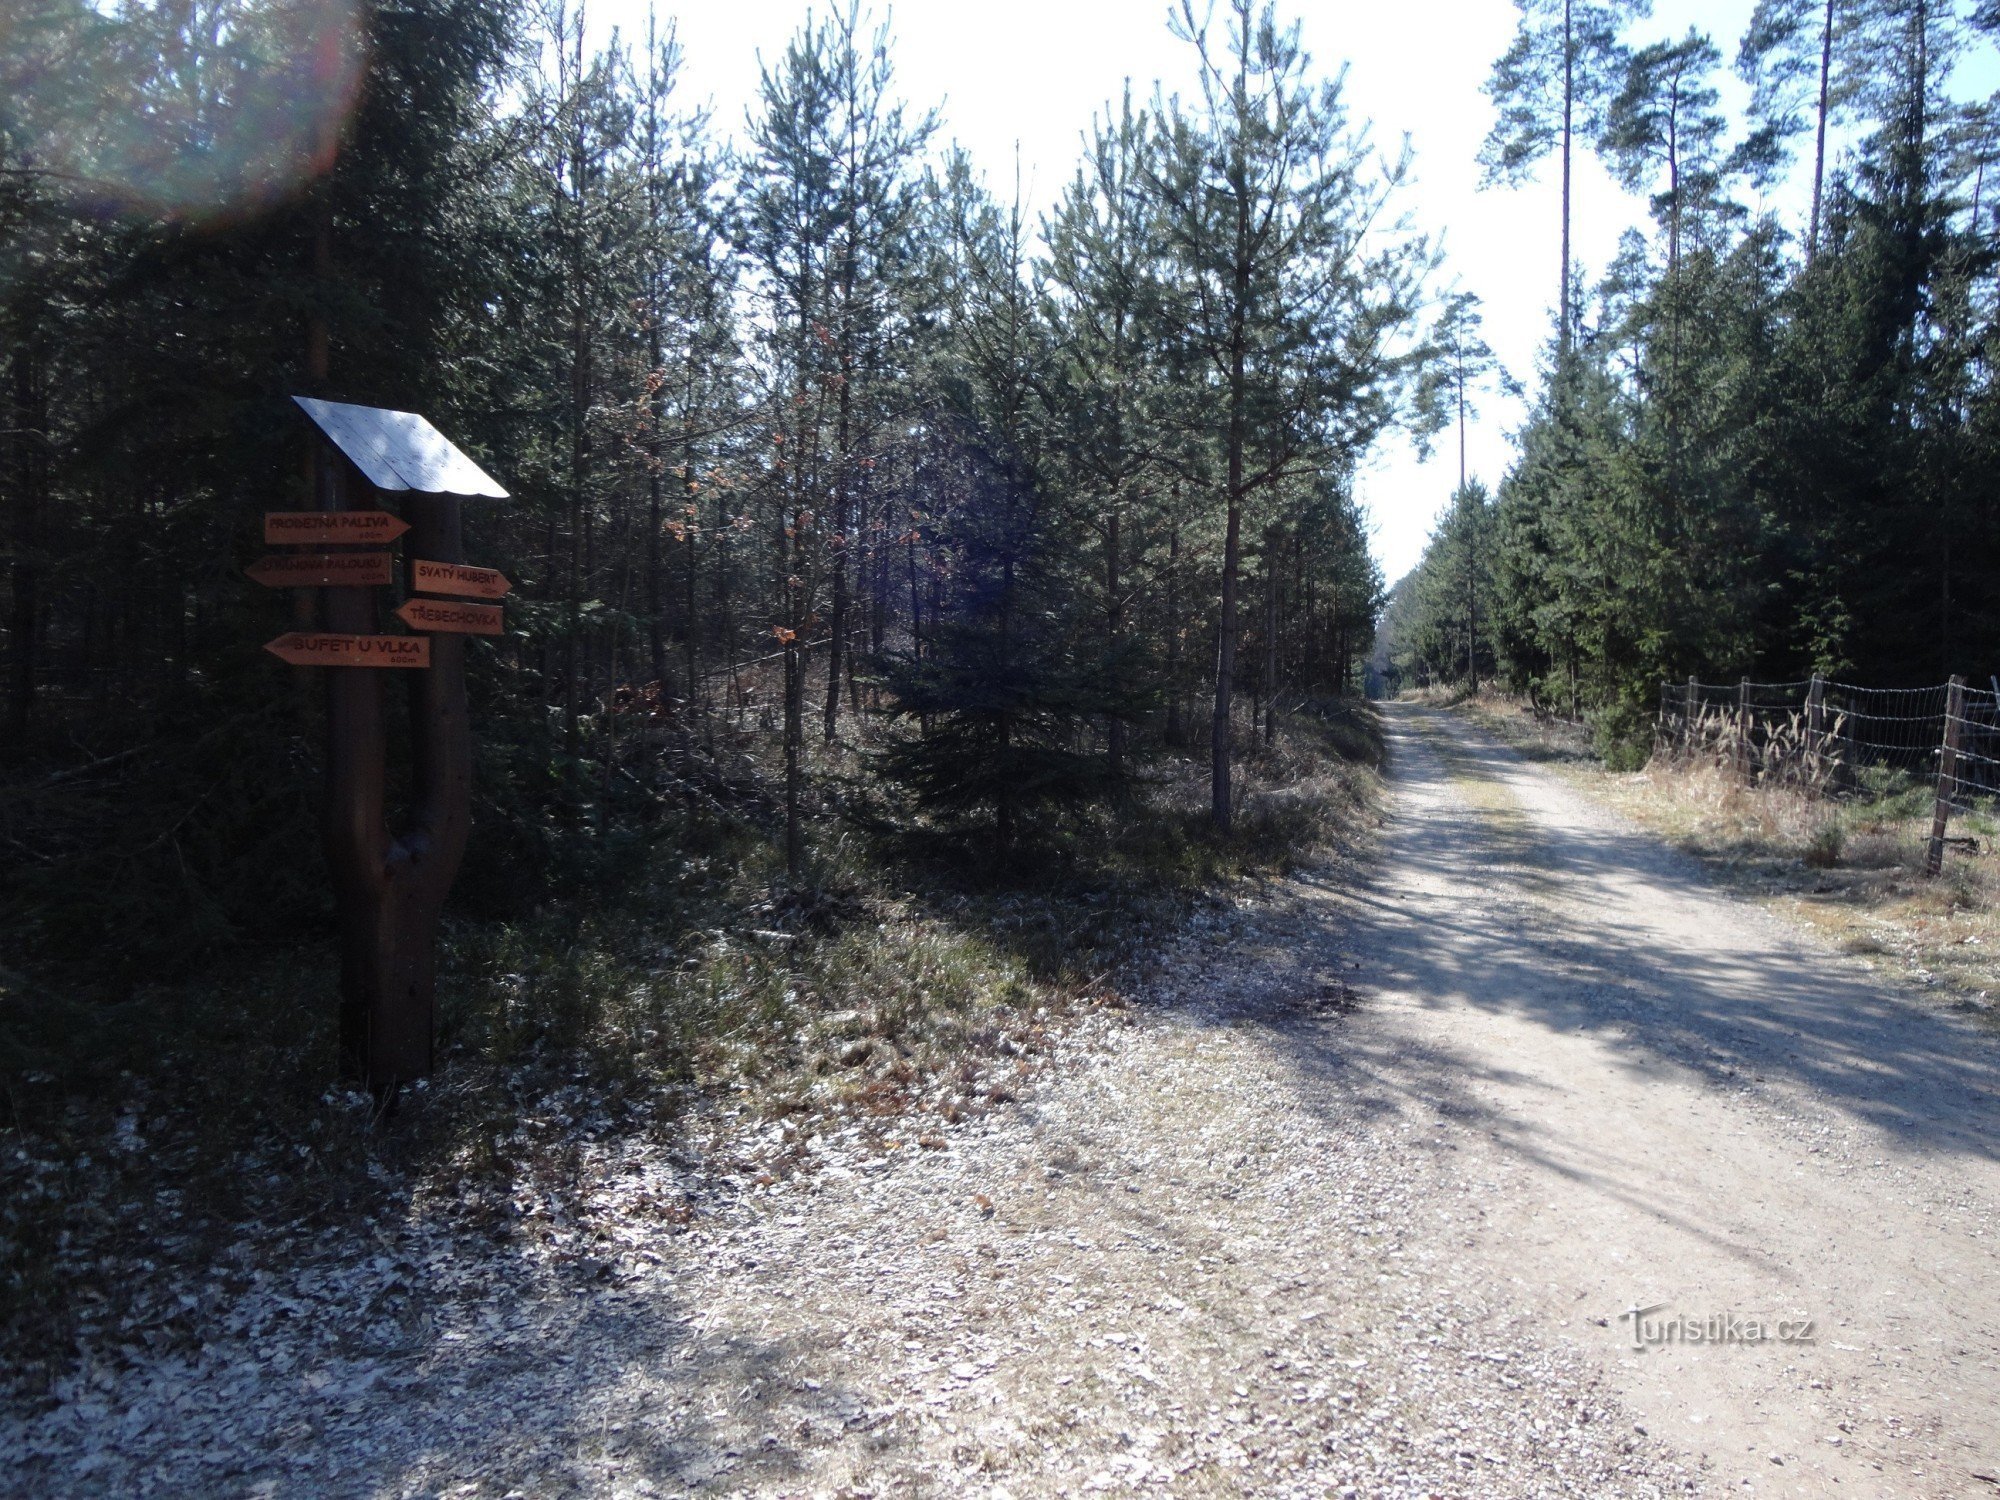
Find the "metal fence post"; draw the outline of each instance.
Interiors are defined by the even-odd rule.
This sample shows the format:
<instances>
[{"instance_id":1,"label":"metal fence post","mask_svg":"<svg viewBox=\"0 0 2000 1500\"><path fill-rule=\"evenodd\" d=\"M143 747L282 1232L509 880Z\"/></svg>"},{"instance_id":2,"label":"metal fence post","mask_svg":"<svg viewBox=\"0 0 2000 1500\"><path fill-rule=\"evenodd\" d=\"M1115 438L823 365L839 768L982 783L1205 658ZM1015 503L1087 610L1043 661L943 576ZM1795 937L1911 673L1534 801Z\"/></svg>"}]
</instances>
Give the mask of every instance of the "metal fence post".
<instances>
[{"instance_id":1,"label":"metal fence post","mask_svg":"<svg viewBox=\"0 0 2000 1500\"><path fill-rule=\"evenodd\" d=\"M1695 749L1696 721L1698 698L1698 686L1695 676L1690 674L1685 689L1683 721L1683 749L1687 757L1691 759Z\"/></svg>"},{"instance_id":2,"label":"metal fence post","mask_svg":"<svg viewBox=\"0 0 2000 1500\"><path fill-rule=\"evenodd\" d=\"M1964 705L1965 678L1955 673L1949 680L1932 831L1926 856L1925 875L1934 876L1940 874L1951 801L1956 792L1956 767Z\"/></svg>"}]
</instances>

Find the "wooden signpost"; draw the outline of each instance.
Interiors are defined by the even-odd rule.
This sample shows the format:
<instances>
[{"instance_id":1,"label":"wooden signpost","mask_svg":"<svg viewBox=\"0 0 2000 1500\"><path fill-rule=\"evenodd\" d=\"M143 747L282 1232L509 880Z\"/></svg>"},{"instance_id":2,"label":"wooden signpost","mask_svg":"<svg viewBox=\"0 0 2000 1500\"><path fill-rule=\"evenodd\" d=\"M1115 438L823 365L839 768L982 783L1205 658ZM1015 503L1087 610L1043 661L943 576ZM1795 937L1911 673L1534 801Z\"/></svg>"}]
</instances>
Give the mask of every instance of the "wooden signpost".
<instances>
[{"instance_id":1,"label":"wooden signpost","mask_svg":"<svg viewBox=\"0 0 2000 1500\"><path fill-rule=\"evenodd\" d=\"M394 579L388 552L319 552L266 558L251 571L260 582L301 588L301 628L268 643L266 650L297 666L354 669L324 671L327 741L324 839L335 891L341 958L340 1038L343 1069L385 1097L432 1068L435 1030L435 931L442 906L462 859L470 826L471 744L465 678L466 633L499 634L500 608L411 598L396 613L425 634L381 634L377 588ZM266 514L265 542L300 546L383 545L407 533L405 587L410 592L452 592L434 580L463 574L504 595L506 579L465 563L461 533L463 497L506 498L506 492L423 418L416 414L294 397L325 439L314 446L315 510ZM400 668L409 693L410 799L402 817L391 820L383 668ZM353 501L400 492L404 516Z\"/></svg>"},{"instance_id":2,"label":"wooden signpost","mask_svg":"<svg viewBox=\"0 0 2000 1500\"><path fill-rule=\"evenodd\" d=\"M437 600L412 597L395 611L398 618L413 629L432 632L492 635L503 634L503 610L497 605Z\"/></svg>"},{"instance_id":3,"label":"wooden signpost","mask_svg":"<svg viewBox=\"0 0 2000 1500\"><path fill-rule=\"evenodd\" d=\"M294 512L267 512L264 519L264 539L267 544L380 544L394 541L412 529L408 522L392 514L377 510L340 512L318 511Z\"/></svg>"},{"instance_id":4,"label":"wooden signpost","mask_svg":"<svg viewBox=\"0 0 2000 1500\"><path fill-rule=\"evenodd\" d=\"M248 576L267 587L382 586L393 581L393 559L387 551L357 551L353 552L308 552L292 554L272 554L260 559L245 570Z\"/></svg>"},{"instance_id":5,"label":"wooden signpost","mask_svg":"<svg viewBox=\"0 0 2000 1500\"><path fill-rule=\"evenodd\" d=\"M485 599L503 598L512 586L508 579L496 570L416 559L411 564L413 589L426 593Z\"/></svg>"}]
</instances>

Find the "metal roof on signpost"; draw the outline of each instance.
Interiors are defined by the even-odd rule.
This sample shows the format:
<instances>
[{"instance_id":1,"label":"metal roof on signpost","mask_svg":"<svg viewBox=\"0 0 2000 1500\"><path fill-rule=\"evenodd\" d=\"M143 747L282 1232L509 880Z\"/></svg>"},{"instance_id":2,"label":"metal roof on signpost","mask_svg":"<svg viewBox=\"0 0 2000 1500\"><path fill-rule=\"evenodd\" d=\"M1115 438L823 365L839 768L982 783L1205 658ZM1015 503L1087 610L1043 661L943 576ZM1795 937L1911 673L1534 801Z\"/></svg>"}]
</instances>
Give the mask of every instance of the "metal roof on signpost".
<instances>
[{"instance_id":1,"label":"metal roof on signpost","mask_svg":"<svg viewBox=\"0 0 2000 1500\"><path fill-rule=\"evenodd\" d=\"M387 491L407 491L500 499L509 493L419 414L294 396L293 400L375 487Z\"/></svg>"}]
</instances>

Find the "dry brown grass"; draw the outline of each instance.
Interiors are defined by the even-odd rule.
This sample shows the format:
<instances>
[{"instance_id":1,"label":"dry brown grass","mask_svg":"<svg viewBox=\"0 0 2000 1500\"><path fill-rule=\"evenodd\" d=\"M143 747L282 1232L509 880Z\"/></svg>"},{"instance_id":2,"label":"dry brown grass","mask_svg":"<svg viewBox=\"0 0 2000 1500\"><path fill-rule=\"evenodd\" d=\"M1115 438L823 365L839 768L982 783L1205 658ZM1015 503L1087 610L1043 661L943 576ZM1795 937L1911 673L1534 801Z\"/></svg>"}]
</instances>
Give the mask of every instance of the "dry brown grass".
<instances>
[{"instance_id":1,"label":"dry brown grass","mask_svg":"<svg viewBox=\"0 0 2000 1500\"><path fill-rule=\"evenodd\" d=\"M1974 843L1947 848L1942 875L1932 880L1922 873L1933 803L1928 783L1864 772L1857 792L1837 798L1816 797L1790 785L1745 787L1731 769L1708 761L1686 766L1657 755L1640 772L1611 772L1592 752L1587 729L1537 716L1516 699L1485 692L1455 708L1528 759L1548 762L1579 789L1703 861L1710 872L1745 895L1768 902L1890 974L1983 1013L2000 1001L2000 821L1990 809L1953 819L1949 835Z\"/></svg>"},{"instance_id":2,"label":"dry brown grass","mask_svg":"<svg viewBox=\"0 0 2000 1500\"><path fill-rule=\"evenodd\" d=\"M1986 1012L2000 992L2000 825L1983 813L1953 820L1951 835L1972 837L1977 848L1949 847L1941 876L1929 878L1922 872L1931 819L1931 792L1920 783L1882 781L1849 798L1825 799L1786 787L1746 787L1729 770L1705 763L1681 767L1657 755L1645 770L1621 775L1581 760L1563 768L1571 782L1698 858L1727 883L1804 921L1840 946L1899 978L1948 995L1970 1008Z\"/></svg>"},{"instance_id":3,"label":"dry brown grass","mask_svg":"<svg viewBox=\"0 0 2000 1500\"><path fill-rule=\"evenodd\" d=\"M1598 764L1588 727L1537 713L1524 701L1487 689L1472 697L1459 697L1448 704L1502 740L1528 760L1574 764Z\"/></svg>"}]
</instances>

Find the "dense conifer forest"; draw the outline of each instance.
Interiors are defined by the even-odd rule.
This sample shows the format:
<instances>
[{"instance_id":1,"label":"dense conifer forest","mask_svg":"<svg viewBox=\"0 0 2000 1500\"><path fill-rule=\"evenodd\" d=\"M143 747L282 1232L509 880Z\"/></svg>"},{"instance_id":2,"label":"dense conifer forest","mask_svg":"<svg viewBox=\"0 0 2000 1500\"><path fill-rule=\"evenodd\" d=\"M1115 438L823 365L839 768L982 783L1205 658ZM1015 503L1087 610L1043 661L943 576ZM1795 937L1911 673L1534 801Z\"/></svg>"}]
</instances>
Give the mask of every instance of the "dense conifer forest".
<instances>
[{"instance_id":1,"label":"dense conifer forest","mask_svg":"<svg viewBox=\"0 0 2000 1500\"><path fill-rule=\"evenodd\" d=\"M2000 1470L2000 1379L1964 1353L1992 1335L2000 829L2000 0L1675 0L1489 0L1375 8L1219 0L915 6L935 37L1054 49L1146 14L1175 58L1095 99L1145 49L1122 36L1069 74L899 49L884 5L792 0L727 118L681 32L723 13L645 0L0 0L0 1488L40 1494L1663 1495L1718 1488L1955 1494ZM955 67L1078 129L1056 193L1034 197L1036 153L977 160L953 136ZM1504 472L1479 468L1495 421L1520 410Z\"/></svg>"},{"instance_id":2,"label":"dense conifer forest","mask_svg":"<svg viewBox=\"0 0 2000 1500\"><path fill-rule=\"evenodd\" d=\"M1575 5L1580 38L1564 90L1563 6L1526 5L1519 34L1488 85L1502 109L1482 161L1496 182L1541 166L1551 153L1598 152L1621 183L1651 197L1651 232L1632 230L1604 276L1587 286L1568 259L1566 190L1561 320L1547 347L1516 463L1494 489L1464 483L1390 610L1385 654L1406 681L1496 680L1570 716L1592 716L1606 747L1643 744L1661 680L1787 681L1819 672L1878 687L1935 684L1956 671L1982 687L2000 662L2000 410L1994 376L2000 310L1995 105L1953 85L1955 68L1989 58L2000 35L2000 8L1908 0L1757 0L1740 34L1629 46L1630 5ZM1752 211L1761 188L1786 169L1811 186L1799 216ZM1718 105L1718 78L1732 65L1751 87L1751 117L1733 129ZM1487 391L1476 322L1460 317L1470 387Z\"/></svg>"},{"instance_id":3,"label":"dense conifer forest","mask_svg":"<svg viewBox=\"0 0 2000 1500\"><path fill-rule=\"evenodd\" d=\"M1004 186L1008 164L968 161L937 114L899 92L888 33L851 5L822 9L765 54L760 100L734 130L687 104L671 22L601 38L566 1L428 0L324 10L226 0L108 7L30 0L0 22L0 368L4 385L5 949L10 966L59 961L130 976L183 970L317 918L325 879L313 835L318 699L258 648L285 623L280 599L244 579L263 511L310 505L298 392L424 413L512 490L468 515L470 554L514 579L507 634L473 656L479 805L460 909L509 917L716 828L751 840L785 885L821 884L853 838L906 834L1027 859L1122 804L1163 754L1205 763L1217 833L1232 824L1232 760L1286 708L1354 689L1382 593L1349 483L1358 455L1414 409L1425 242L1369 234L1399 214L1400 165L1380 158L1285 23L1247 2L1179 19L1198 89L1108 102L1053 213L1032 222ZM108 893L117 892L119 942L102 943Z\"/></svg>"}]
</instances>

